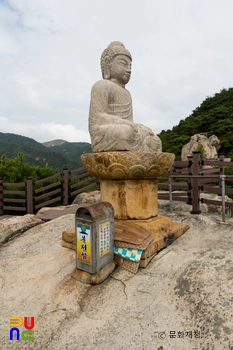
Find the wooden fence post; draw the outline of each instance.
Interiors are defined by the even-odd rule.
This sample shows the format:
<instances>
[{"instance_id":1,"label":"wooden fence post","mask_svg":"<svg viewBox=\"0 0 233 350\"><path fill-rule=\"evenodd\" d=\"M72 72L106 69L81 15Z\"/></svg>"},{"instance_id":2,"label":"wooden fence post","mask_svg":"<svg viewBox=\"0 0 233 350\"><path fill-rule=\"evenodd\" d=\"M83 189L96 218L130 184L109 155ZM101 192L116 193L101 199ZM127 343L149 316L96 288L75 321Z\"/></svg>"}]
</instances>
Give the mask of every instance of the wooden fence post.
<instances>
[{"instance_id":1,"label":"wooden fence post","mask_svg":"<svg viewBox=\"0 0 233 350\"><path fill-rule=\"evenodd\" d=\"M223 154L219 154L219 160L223 162L224 162L225 158L225 155ZM223 166L224 167L220 167L220 175L225 175L224 172L225 167Z\"/></svg>"},{"instance_id":2,"label":"wooden fence post","mask_svg":"<svg viewBox=\"0 0 233 350\"><path fill-rule=\"evenodd\" d=\"M191 191L192 197L192 209L191 214L199 214L201 213L200 206L200 179L198 178L192 178L191 181L192 187ZM192 175L200 175L200 152L196 151L197 152L193 152L193 163L191 168L192 170Z\"/></svg>"},{"instance_id":3,"label":"wooden fence post","mask_svg":"<svg viewBox=\"0 0 233 350\"><path fill-rule=\"evenodd\" d=\"M187 191L188 200L187 204L192 204L192 187L193 189L192 183L192 179L189 179L189 177L187 182L188 188L188 193ZM188 159L188 175L192 175L193 158L193 156L189 156L187 157Z\"/></svg>"},{"instance_id":4,"label":"wooden fence post","mask_svg":"<svg viewBox=\"0 0 233 350\"><path fill-rule=\"evenodd\" d=\"M224 161L225 157L225 155L226 154L223 153L219 154L219 159L220 161Z\"/></svg>"},{"instance_id":5,"label":"wooden fence post","mask_svg":"<svg viewBox=\"0 0 233 350\"><path fill-rule=\"evenodd\" d=\"M64 168L63 171L62 175L63 177L63 205L68 205L69 203L69 173L68 168Z\"/></svg>"},{"instance_id":6,"label":"wooden fence post","mask_svg":"<svg viewBox=\"0 0 233 350\"><path fill-rule=\"evenodd\" d=\"M0 215L3 215L3 180L4 179L0 178Z\"/></svg>"},{"instance_id":7,"label":"wooden fence post","mask_svg":"<svg viewBox=\"0 0 233 350\"><path fill-rule=\"evenodd\" d=\"M34 210L33 203L33 179L31 178L27 178L26 181L26 202L27 210L27 214L33 214Z\"/></svg>"}]
</instances>

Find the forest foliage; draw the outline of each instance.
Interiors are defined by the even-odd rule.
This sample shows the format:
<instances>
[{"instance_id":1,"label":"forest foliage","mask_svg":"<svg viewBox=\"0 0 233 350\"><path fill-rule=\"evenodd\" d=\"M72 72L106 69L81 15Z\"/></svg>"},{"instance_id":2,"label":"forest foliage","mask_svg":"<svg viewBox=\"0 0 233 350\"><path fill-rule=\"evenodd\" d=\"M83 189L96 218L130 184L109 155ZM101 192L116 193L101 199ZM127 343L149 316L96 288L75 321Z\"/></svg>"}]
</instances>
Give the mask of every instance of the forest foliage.
<instances>
[{"instance_id":1,"label":"forest foliage","mask_svg":"<svg viewBox=\"0 0 233 350\"><path fill-rule=\"evenodd\" d=\"M0 159L0 176L3 180L3 182L16 183L21 182L25 182L27 178L31 177L34 181L42 179L50 176L59 173L59 169L56 169L48 167L42 167L28 164L24 161L24 157L21 153L17 153L19 154L13 159L7 159L6 155L2 155Z\"/></svg>"},{"instance_id":2,"label":"forest foliage","mask_svg":"<svg viewBox=\"0 0 233 350\"><path fill-rule=\"evenodd\" d=\"M158 135L161 139L164 152L170 152L176 154L176 160L180 160L182 146L189 142L191 136L198 133L207 133L208 138L209 137L214 134L220 139L221 145L219 152L223 153L228 157L233 158L233 88L223 89L218 93L211 97L207 97L192 113L192 114L185 119L180 121L178 125L173 127L171 130L163 130Z\"/></svg>"}]
</instances>

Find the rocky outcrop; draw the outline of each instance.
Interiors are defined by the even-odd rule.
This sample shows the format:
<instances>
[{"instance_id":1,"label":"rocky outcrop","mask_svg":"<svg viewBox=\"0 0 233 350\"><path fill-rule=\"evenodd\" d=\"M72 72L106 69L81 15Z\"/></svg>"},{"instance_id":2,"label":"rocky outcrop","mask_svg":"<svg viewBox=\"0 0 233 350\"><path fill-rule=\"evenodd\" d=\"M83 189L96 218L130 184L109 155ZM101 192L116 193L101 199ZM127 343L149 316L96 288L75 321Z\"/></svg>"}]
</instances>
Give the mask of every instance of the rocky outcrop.
<instances>
[{"instance_id":1,"label":"rocky outcrop","mask_svg":"<svg viewBox=\"0 0 233 350\"><path fill-rule=\"evenodd\" d=\"M26 214L28 215L21 216L17 216L10 218L12 219L7 219L7 218L0 221L0 246L5 243L17 236L20 235L31 228L35 226L39 225L43 223L43 221L35 216L36 215Z\"/></svg>"},{"instance_id":2,"label":"rocky outcrop","mask_svg":"<svg viewBox=\"0 0 233 350\"><path fill-rule=\"evenodd\" d=\"M100 191L96 190L88 193L85 192L78 194L73 202L73 204L78 204L85 203L92 204L100 202Z\"/></svg>"},{"instance_id":3,"label":"rocky outcrop","mask_svg":"<svg viewBox=\"0 0 233 350\"><path fill-rule=\"evenodd\" d=\"M206 160L207 159L217 159L218 157L218 151L220 148L220 140L214 135L208 138L206 135L202 134L196 134L191 137L191 138L188 144L187 144L182 147L181 160L183 161L187 160L187 156L192 156L192 152L196 150L199 145L203 145Z\"/></svg>"},{"instance_id":4,"label":"rocky outcrop","mask_svg":"<svg viewBox=\"0 0 233 350\"><path fill-rule=\"evenodd\" d=\"M161 214L169 216L174 221L190 224L190 229L172 244L155 256L146 269L140 268L136 275L118 267L103 284L96 286L83 285L70 277L75 266L75 251L61 247L61 233L74 224L74 214L65 215L52 221L36 225L0 247L0 284L1 292L0 305L1 309L0 334L1 349L20 348L37 350L46 349L52 350L67 349L142 349L154 350L169 349L231 349L233 345L232 323L233 247L232 235L233 227L233 218L228 218L226 224L221 224L221 216L210 214L192 215L187 212L178 212L171 214L164 209ZM10 315L18 315L22 317L30 315L35 317L35 326L34 341L9 341L9 319ZM7 223L11 225L13 217Z\"/></svg>"}]
</instances>

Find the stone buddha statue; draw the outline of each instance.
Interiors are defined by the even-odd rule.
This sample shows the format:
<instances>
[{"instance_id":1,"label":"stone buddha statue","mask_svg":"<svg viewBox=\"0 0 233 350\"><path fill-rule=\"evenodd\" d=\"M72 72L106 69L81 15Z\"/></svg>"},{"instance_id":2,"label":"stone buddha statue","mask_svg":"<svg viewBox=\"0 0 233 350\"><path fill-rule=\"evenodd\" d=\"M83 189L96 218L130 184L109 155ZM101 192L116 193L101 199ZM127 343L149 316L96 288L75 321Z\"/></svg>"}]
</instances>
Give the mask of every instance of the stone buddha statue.
<instances>
[{"instance_id":1,"label":"stone buddha statue","mask_svg":"<svg viewBox=\"0 0 233 350\"><path fill-rule=\"evenodd\" d=\"M103 79L95 83L92 88L89 115L89 131L91 138L93 152L122 151L149 152L162 152L162 146L160 138L149 128L141 124L136 124L133 120L132 101L130 93L124 86L130 81L132 57L130 53L121 42L116 42L111 43L103 52L101 58L101 67Z\"/></svg>"}]
</instances>

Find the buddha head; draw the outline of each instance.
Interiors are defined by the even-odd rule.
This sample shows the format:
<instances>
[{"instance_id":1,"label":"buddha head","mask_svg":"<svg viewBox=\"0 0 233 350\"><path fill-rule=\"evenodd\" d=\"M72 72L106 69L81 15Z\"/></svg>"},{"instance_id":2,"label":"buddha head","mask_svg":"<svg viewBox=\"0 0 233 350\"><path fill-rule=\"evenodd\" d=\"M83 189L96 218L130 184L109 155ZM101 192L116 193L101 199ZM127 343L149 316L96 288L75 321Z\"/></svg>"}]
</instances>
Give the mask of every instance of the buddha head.
<instances>
[{"instance_id":1,"label":"buddha head","mask_svg":"<svg viewBox=\"0 0 233 350\"><path fill-rule=\"evenodd\" d=\"M101 56L101 67L102 75L103 79L110 79L111 75L112 65L118 64L117 60L118 61L123 63L124 59L125 60L125 64L129 66L131 65L132 57L130 53L121 42L117 41L113 42L111 42L108 46L103 52ZM130 69L127 70L129 71L125 78L126 79L125 83L127 83L127 76L128 74L128 81L130 77Z\"/></svg>"}]
</instances>

